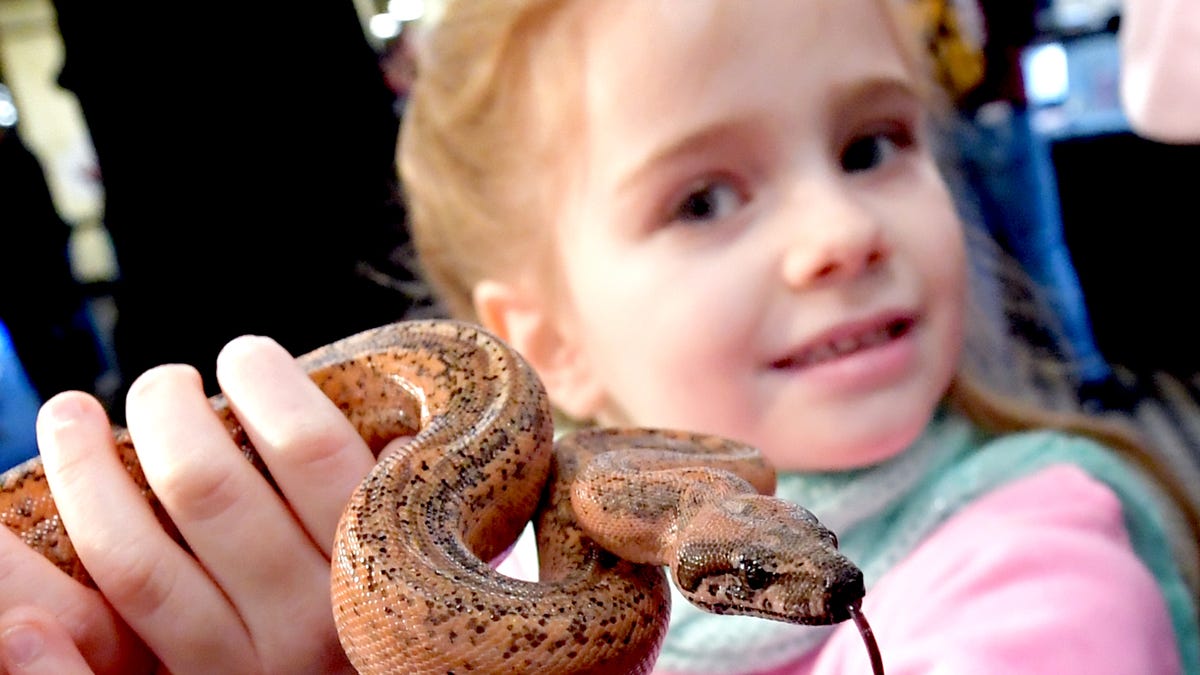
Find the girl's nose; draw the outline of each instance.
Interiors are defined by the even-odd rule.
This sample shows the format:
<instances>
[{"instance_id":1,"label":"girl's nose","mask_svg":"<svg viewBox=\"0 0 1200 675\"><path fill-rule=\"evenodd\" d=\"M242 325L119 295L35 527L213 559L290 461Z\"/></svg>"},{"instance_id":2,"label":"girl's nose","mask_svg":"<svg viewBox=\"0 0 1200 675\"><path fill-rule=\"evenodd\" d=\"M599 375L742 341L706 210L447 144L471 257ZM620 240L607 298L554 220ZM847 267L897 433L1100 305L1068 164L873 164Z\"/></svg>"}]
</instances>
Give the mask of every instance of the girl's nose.
<instances>
[{"instance_id":1,"label":"girl's nose","mask_svg":"<svg viewBox=\"0 0 1200 675\"><path fill-rule=\"evenodd\" d=\"M873 213L845 198L827 194L820 204L809 204L806 215L797 226L793 224L788 245L783 254L782 273L785 283L796 289L852 278L878 266L886 260L890 254L882 225Z\"/></svg>"}]
</instances>

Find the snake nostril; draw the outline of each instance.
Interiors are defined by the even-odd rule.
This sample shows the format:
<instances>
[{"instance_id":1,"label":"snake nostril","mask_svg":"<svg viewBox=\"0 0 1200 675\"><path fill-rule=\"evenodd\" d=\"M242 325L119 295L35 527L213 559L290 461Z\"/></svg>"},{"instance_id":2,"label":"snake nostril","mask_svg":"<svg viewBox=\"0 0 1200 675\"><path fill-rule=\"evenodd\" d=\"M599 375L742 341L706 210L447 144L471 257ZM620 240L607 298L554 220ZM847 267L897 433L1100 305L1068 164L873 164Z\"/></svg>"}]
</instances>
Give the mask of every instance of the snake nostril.
<instances>
[{"instance_id":1,"label":"snake nostril","mask_svg":"<svg viewBox=\"0 0 1200 675\"><path fill-rule=\"evenodd\" d=\"M827 605L836 623L850 618L849 607L860 603L865 593L865 586L862 572L854 565L847 563L836 570L830 577L826 585L826 591Z\"/></svg>"}]
</instances>

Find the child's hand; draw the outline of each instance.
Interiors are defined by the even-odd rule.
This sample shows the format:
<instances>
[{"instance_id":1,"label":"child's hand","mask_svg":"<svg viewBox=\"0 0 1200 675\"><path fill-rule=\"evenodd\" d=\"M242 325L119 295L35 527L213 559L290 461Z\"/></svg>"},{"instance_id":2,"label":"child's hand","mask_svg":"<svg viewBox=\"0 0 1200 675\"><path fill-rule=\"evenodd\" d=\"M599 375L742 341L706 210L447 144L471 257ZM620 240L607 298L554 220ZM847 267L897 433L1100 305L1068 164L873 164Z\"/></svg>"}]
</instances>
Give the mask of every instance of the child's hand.
<instances>
[{"instance_id":1,"label":"child's hand","mask_svg":"<svg viewBox=\"0 0 1200 675\"><path fill-rule=\"evenodd\" d=\"M244 459L214 414L193 368L167 365L147 372L134 383L127 404L128 425L149 483L185 539L190 552L172 541L116 458L109 424L96 400L78 393L59 394L44 405L38 420L38 435L46 471L63 519L80 556L107 601L170 672L324 672L349 669L335 633L329 598L329 555L338 518L353 489L375 463L371 453L350 424L276 343L262 338L240 338L230 343L218 357L218 379L236 414L271 471L282 496ZM10 588L49 583L41 571L35 576L4 575L0 581L0 610L34 602L59 615L94 667L103 671L88 646L119 638L128 652L136 645L87 590L62 576L52 581L68 601L46 604L27 592L20 603L7 601ZM0 539L0 553L11 545Z\"/></svg>"}]
</instances>

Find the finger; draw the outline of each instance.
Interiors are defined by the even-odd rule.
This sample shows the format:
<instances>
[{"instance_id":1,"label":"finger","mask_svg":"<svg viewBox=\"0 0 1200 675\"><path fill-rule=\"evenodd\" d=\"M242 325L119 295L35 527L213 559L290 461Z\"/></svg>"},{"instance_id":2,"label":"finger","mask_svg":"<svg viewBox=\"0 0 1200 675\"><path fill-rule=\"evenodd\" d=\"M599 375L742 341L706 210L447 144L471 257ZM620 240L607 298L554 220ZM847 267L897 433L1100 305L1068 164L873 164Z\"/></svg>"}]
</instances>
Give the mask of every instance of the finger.
<instances>
[{"instance_id":1,"label":"finger","mask_svg":"<svg viewBox=\"0 0 1200 675\"><path fill-rule=\"evenodd\" d=\"M65 574L5 528L0 528L0 612L26 605L35 605L56 616L95 670L100 673L121 673L140 672L150 663L151 657L147 648L104 600L97 590L85 587Z\"/></svg>"},{"instance_id":2,"label":"finger","mask_svg":"<svg viewBox=\"0 0 1200 675\"><path fill-rule=\"evenodd\" d=\"M207 669L234 673L254 652L236 613L197 562L169 537L115 453L111 429L98 402L84 394L68 393L54 397L44 405L37 420L37 433L46 473L62 519L80 557L104 595L126 621L174 672L190 672ZM138 450L153 457L160 449L151 444ZM167 424L185 424L188 420L166 417Z\"/></svg>"},{"instance_id":3,"label":"finger","mask_svg":"<svg viewBox=\"0 0 1200 675\"><path fill-rule=\"evenodd\" d=\"M376 462L370 450L343 414L320 390L281 346L267 338L248 336L231 341L218 357L217 375L223 389L255 446L263 457L277 483L306 529L328 556L338 521L351 494Z\"/></svg>"},{"instance_id":4,"label":"finger","mask_svg":"<svg viewBox=\"0 0 1200 675\"><path fill-rule=\"evenodd\" d=\"M32 607L11 609L0 616L0 657L9 675L72 675L93 673L66 628L50 612Z\"/></svg>"},{"instance_id":5,"label":"finger","mask_svg":"<svg viewBox=\"0 0 1200 675\"><path fill-rule=\"evenodd\" d=\"M155 448L156 452L139 452L146 478L192 550L233 605L250 633L258 657L269 671L293 671L289 659L310 658L291 644L298 639L308 643L336 642L329 597L330 562L309 537L278 494L257 470L243 457L203 392L197 371L187 367L158 368L138 380L130 390L127 411L129 430L139 447Z\"/></svg>"}]
</instances>

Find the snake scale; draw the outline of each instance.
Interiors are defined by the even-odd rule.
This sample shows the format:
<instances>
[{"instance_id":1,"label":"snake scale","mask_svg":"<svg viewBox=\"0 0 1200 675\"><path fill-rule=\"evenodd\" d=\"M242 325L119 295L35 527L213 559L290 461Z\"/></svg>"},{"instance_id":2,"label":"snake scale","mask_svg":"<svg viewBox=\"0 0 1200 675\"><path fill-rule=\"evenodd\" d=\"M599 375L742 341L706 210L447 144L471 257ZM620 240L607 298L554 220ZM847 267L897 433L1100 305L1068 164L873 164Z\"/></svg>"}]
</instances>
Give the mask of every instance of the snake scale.
<instances>
[{"instance_id":1,"label":"snake scale","mask_svg":"<svg viewBox=\"0 0 1200 675\"><path fill-rule=\"evenodd\" d=\"M355 492L342 517L333 548L331 595L340 640L353 665L362 673L647 673L652 667L668 624L669 594L664 567L687 598L712 612L746 614L805 624L826 624L853 618L862 630L876 673L883 672L870 629L858 609L864 592L861 572L836 550L836 538L803 508L772 497L774 474L751 448L719 438L666 430L585 429L554 443L552 417L541 382L524 360L497 338L467 323L432 320L403 322L360 333L300 357L301 365L376 451L393 437L412 436L401 449L384 457ZM58 516L38 458L0 475L0 516L11 530L73 577L90 583ZM531 518L535 518L541 580L521 581L498 574L488 562L504 554ZM119 455L168 529L174 529L145 482L128 433L114 429ZM245 454L266 474L246 435L219 395L212 404Z\"/></svg>"}]
</instances>

